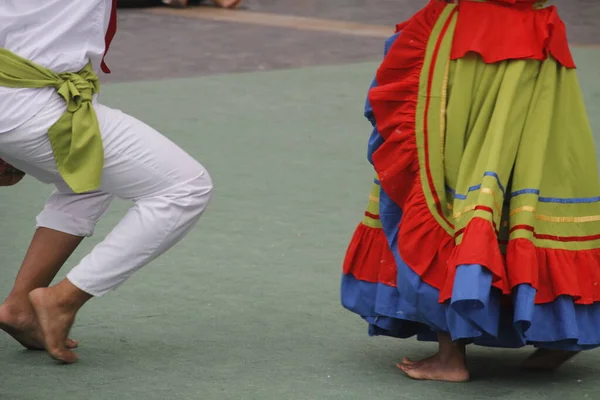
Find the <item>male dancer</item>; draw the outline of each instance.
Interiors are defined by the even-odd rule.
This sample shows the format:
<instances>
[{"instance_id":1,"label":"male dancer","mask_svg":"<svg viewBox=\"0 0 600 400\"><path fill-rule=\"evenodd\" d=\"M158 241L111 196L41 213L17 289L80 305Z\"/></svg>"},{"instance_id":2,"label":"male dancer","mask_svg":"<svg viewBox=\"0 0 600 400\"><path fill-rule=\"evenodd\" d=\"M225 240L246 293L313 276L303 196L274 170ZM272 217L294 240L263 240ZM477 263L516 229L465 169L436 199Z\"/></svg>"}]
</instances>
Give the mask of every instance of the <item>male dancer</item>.
<instances>
[{"instance_id":1,"label":"male dancer","mask_svg":"<svg viewBox=\"0 0 600 400\"><path fill-rule=\"evenodd\" d=\"M209 203L213 186L210 177L203 166L158 132L132 117L97 102L98 84L96 72L101 68L108 73L103 57L116 30L116 0L11 0L0 2L0 159L43 182L55 185L56 189L37 218L37 229L11 292L0 308L0 327L28 348L45 348L54 359L71 364L78 358L71 349L78 344L66 338L77 312L90 298L101 296L120 285L137 270L173 246L194 226ZM106 210L114 196L133 201L133 206L112 231L58 284L47 288L64 262L84 238L93 234L95 224ZM4 178L2 184L14 184L16 179Z\"/></svg>"}]
</instances>

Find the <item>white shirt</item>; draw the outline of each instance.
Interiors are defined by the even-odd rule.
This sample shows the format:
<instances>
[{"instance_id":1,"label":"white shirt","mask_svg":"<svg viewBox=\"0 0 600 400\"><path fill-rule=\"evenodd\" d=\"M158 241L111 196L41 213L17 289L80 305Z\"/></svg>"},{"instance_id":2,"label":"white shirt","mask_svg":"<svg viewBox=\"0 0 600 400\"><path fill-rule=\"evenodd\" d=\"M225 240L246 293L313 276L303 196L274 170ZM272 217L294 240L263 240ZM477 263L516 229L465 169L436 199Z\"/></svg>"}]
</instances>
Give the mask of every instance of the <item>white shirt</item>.
<instances>
[{"instance_id":1,"label":"white shirt","mask_svg":"<svg viewBox=\"0 0 600 400\"><path fill-rule=\"evenodd\" d=\"M106 33L108 28L113 0L0 0L0 46L20 56L57 73L78 71L91 61L95 71L99 72L106 46ZM54 88L34 89L13 89L0 87L0 133L7 132L19 126L34 116L52 97L57 95Z\"/></svg>"}]
</instances>

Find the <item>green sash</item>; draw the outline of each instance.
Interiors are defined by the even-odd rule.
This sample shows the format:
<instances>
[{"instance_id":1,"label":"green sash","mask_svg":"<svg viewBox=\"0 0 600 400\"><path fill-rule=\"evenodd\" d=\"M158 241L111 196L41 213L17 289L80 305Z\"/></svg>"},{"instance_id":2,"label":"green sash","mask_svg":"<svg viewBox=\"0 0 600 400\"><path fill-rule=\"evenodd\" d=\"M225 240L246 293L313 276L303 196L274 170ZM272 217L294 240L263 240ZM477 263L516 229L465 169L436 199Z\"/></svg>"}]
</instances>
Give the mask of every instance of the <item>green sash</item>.
<instances>
[{"instance_id":1,"label":"green sash","mask_svg":"<svg viewBox=\"0 0 600 400\"><path fill-rule=\"evenodd\" d=\"M0 48L0 86L14 88L37 88L54 87L67 104L67 109L57 122L49 129L48 134L53 151L57 168L64 180L75 193L85 193L99 188L104 161L103 145L98 122L92 103L92 96L99 92L99 84L97 76L89 64L77 73L68 72L57 74L45 68L23 58L5 49Z\"/></svg>"}]
</instances>

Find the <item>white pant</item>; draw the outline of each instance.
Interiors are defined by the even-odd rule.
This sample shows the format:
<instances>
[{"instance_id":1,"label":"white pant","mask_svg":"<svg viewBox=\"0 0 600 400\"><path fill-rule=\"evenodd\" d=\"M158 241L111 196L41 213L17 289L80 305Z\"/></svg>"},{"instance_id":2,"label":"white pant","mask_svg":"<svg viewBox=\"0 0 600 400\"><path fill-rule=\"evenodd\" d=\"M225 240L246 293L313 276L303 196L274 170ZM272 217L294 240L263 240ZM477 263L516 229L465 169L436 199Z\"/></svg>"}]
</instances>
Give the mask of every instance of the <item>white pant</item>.
<instances>
[{"instance_id":1,"label":"white pant","mask_svg":"<svg viewBox=\"0 0 600 400\"><path fill-rule=\"evenodd\" d=\"M104 146L105 160L101 186L98 191L78 195L70 190L57 171L47 133L48 129L65 110L64 102L57 96L31 120L13 131L0 134L0 157L42 182L54 184L56 189L37 218L37 227L44 227L78 236L92 236L96 223L106 210L114 196L133 201L133 206L113 230L66 276L75 286L94 296L101 296L122 283L137 270L173 246L194 226L209 203L212 191L212 183L209 174L198 162L169 140L150 127L130 116L99 104L95 104Z\"/></svg>"}]
</instances>

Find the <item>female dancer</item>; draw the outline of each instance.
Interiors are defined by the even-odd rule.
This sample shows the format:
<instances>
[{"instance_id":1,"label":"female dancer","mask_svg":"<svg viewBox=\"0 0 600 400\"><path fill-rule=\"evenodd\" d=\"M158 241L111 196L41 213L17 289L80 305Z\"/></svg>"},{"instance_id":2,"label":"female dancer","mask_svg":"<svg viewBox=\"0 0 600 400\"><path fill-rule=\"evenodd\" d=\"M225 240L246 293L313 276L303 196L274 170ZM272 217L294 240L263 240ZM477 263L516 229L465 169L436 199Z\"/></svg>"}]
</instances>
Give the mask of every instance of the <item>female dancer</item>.
<instances>
[{"instance_id":1,"label":"female dancer","mask_svg":"<svg viewBox=\"0 0 600 400\"><path fill-rule=\"evenodd\" d=\"M369 144L369 156L377 175L365 217L355 233L345 258L342 291L343 306L367 319L371 334L439 341L439 351L434 356L417 362L405 358L397 366L411 378L450 381L467 381L466 344L511 348L533 345L540 349L525 363L530 367L555 368L577 352L600 346L600 188L593 140L566 35L566 30L554 7L546 7L543 0L432 0L410 20L398 26L396 35L388 40L386 54L369 93L366 114L375 128Z\"/></svg>"}]
</instances>

